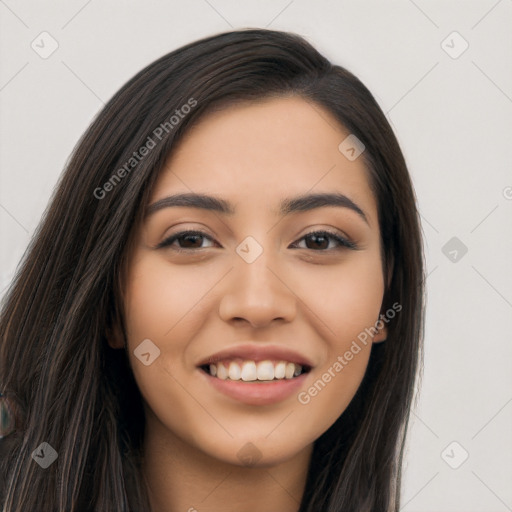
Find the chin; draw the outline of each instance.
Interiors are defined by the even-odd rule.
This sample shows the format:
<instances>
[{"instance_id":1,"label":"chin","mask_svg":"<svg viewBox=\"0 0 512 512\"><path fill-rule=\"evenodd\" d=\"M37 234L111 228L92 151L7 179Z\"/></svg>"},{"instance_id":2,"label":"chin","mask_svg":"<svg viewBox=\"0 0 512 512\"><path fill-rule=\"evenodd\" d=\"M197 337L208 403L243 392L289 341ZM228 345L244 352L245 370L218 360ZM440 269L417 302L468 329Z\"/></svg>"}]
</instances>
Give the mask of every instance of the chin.
<instances>
[{"instance_id":1,"label":"chin","mask_svg":"<svg viewBox=\"0 0 512 512\"><path fill-rule=\"evenodd\" d=\"M216 443L212 446L204 447L203 451L210 456L227 464L243 467L266 468L272 467L285 462L297 456L309 446L307 445L298 444L295 438L293 445L283 445L283 440L278 438L271 440L263 436L259 439L244 437L232 439L226 443Z\"/></svg>"}]
</instances>

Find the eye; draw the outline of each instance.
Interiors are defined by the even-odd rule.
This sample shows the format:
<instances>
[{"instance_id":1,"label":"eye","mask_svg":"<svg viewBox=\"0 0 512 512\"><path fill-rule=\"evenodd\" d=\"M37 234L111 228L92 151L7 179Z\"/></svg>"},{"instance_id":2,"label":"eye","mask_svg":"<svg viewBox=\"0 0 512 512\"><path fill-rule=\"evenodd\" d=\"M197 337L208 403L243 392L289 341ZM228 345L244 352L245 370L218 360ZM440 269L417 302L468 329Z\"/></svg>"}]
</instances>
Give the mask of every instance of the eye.
<instances>
[{"instance_id":1,"label":"eye","mask_svg":"<svg viewBox=\"0 0 512 512\"><path fill-rule=\"evenodd\" d=\"M325 230L311 232L305 235L298 241L291 245L292 248L309 249L320 252L346 248L355 250L358 246L354 243L341 235ZM167 238L156 246L157 249L167 247L178 252L185 252L197 249L212 247L217 243L212 238L205 233L200 231L189 230L176 233ZM306 247L300 247L297 243L303 240L306 242ZM203 247L204 240L209 240L212 244ZM334 247L330 243L334 241ZM174 242L178 242L177 246Z\"/></svg>"},{"instance_id":2,"label":"eye","mask_svg":"<svg viewBox=\"0 0 512 512\"><path fill-rule=\"evenodd\" d=\"M213 244L208 246L202 246L202 243L205 239L213 242L213 239L201 231L183 231L174 234L161 242L156 247L157 249L165 247L169 247L179 252L184 252L195 249L200 249L209 247L213 247ZM176 241L178 241L178 246L173 246Z\"/></svg>"},{"instance_id":3,"label":"eye","mask_svg":"<svg viewBox=\"0 0 512 512\"><path fill-rule=\"evenodd\" d=\"M324 230L308 233L297 242L293 243L291 247L310 249L320 252L324 252L327 250L333 250L346 248L356 250L357 246L355 243L335 233ZM306 247L297 247L298 242L303 240L306 240ZM335 245L333 248L329 242L334 241ZM307 244L309 240L311 243Z\"/></svg>"}]
</instances>

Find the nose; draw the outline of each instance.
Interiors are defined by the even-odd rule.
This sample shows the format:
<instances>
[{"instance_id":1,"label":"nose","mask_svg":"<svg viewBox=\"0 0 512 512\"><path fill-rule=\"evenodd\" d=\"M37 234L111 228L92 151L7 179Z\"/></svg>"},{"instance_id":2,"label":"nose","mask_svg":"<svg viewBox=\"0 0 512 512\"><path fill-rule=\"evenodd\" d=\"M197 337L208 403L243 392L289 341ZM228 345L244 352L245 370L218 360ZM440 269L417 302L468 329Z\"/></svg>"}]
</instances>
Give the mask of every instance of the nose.
<instances>
[{"instance_id":1,"label":"nose","mask_svg":"<svg viewBox=\"0 0 512 512\"><path fill-rule=\"evenodd\" d=\"M264 251L254 262L248 263L236 255L235 266L229 274L229 279L220 302L219 315L223 321L232 323L236 322L240 323L245 322L256 328L261 328L271 324L275 321L290 322L295 318L298 298L283 272L278 270L275 260L271 262L267 256L269 251Z\"/></svg>"}]
</instances>

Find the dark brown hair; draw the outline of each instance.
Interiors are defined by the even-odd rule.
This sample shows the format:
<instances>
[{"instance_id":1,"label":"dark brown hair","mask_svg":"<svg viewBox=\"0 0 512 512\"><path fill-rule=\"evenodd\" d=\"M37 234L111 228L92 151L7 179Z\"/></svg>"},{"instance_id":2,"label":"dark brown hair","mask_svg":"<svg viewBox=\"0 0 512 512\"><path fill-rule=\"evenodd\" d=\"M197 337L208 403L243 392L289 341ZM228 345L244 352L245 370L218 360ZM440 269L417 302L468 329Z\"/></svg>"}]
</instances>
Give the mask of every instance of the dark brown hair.
<instances>
[{"instance_id":1,"label":"dark brown hair","mask_svg":"<svg viewBox=\"0 0 512 512\"><path fill-rule=\"evenodd\" d=\"M124 350L112 350L105 339L115 322L123 323L121 292L124 266L130 243L158 173L182 136L208 112L238 102L293 94L329 110L343 127L362 141L369 180L377 202L382 245L384 276L389 276L382 307L383 312L397 301L403 309L389 324L387 342L373 345L367 372L357 394L335 424L316 441L300 512L378 512L399 510L400 477L405 436L421 354L424 307L424 266L419 217L409 173L394 133L371 93L353 74L327 60L299 35L271 30L249 29L220 34L188 44L156 60L129 80L104 107L78 143L5 298L0 319L0 390L9 398L17 411L15 432L0 441L0 481L3 485L0 497L3 512L54 511L149 512L147 496L140 470L141 445L145 420L141 397ZM44 441L57 450L58 458L46 471L33 462L30 454ZM167 126L155 147L128 169L126 164L160 125ZM169 119L192 100L196 102L176 124Z\"/></svg>"}]
</instances>

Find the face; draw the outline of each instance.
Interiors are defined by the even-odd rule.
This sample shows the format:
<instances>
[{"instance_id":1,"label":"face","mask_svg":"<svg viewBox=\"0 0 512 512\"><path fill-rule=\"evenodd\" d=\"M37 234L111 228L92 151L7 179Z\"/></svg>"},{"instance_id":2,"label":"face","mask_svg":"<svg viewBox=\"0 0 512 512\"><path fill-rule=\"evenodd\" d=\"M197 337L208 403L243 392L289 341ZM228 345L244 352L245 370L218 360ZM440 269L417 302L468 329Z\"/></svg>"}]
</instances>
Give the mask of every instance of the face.
<instances>
[{"instance_id":1,"label":"face","mask_svg":"<svg viewBox=\"0 0 512 512\"><path fill-rule=\"evenodd\" d=\"M147 436L161 436L167 443L177 440L210 457L234 464L270 465L286 461L310 448L313 442L332 425L350 403L365 373L372 343L385 339L386 327L376 334L371 329L379 318L384 290L377 209L362 158L349 160L337 147L350 134L325 110L294 96L245 104L210 114L187 133L157 180L144 223L138 231L128 265L125 285L124 310L130 362L145 403ZM195 205L172 197L189 193L211 196L217 200ZM321 200L293 201L311 194L331 194ZM123 347L122 339L110 339L111 346Z\"/></svg>"}]
</instances>

